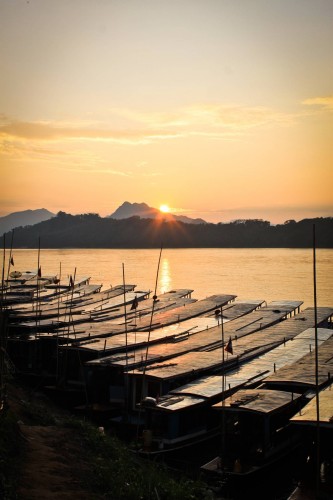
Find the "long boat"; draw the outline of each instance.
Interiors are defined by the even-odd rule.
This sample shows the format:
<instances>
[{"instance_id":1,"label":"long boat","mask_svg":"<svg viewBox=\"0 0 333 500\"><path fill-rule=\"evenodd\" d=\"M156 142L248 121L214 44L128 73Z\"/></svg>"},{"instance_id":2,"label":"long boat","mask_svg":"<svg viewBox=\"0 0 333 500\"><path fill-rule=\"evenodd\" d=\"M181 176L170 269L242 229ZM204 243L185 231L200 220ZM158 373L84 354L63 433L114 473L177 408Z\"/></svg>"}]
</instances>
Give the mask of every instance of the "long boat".
<instances>
[{"instance_id":1,"label":"long boat","mask_svg":"<svg viewBox=\"0 0 333 500\"><path fill-rule=\"evenodd\" d=\"M212 407L227 396L241 389L255 387L268 380L270 375L278 376L279 371L275 374L276 366L295 366L290 363L298 363L314 346L314 329L308 329L286 342L282 340L280 346L274 348L268 345L262 349L268 352L259 355L250 361L240 364L237 368L225 371L224 375L211 375L198 378L187 384L171 391L164 396L158 397L147 396L142 402L141 406L146 417L144 430L149 431L150 443L150 450L146 443L142 450L142 454L149 455L175 454L187 447L197 448L199 443L203 444L208 441L211 443L210 453L212 453L213 446L221 432L220 418L216 411L212 411ZM322 346L333 334L331 329L319 328L319 342ZM249 343L260 335L254 333L247 339Z\"/></svg>"},{"instance_id":2,"label":"long boat","mask_svg":"<svg viewBox=\"0 0 333 500\"><path fill-rule=\"evenodd\" d=\"M215 314L209 314L189 319L176 325L178 329L168 327L160 332L162 334L161 341L156 342L160 330L152 331L152 339L148 343L147 334L142 332L128 334L127 341L120 335L112 338L114 341L113 345L108 345L108 356L98 356L85 363L87 387L90 396L89 400L91 405L108 407L114 401L124 400L124 382L127 372L132 372L157 362L162 363L186 353L215 347L220 337L220 318ZM259 311L264 301L260 300L253 300L249 301L236 301L228 306L224 319L225 326L237 321L241 317L252 323L252 314ZM92 350L96 344L87 344L82 346ZM172 331L172 337L166 337L167 331ZM135 408L134 401L130 408ZM94 389L97 384L98 390Z\"/></svg>"},{"instance_id":3,"label":"long boat","mask_svg":"<svg viewBox=\"0 0 333 500\"><path fill-rule=\"evenodd\" d=\"M57 390L69 390L75 386L77 392L85 392L86 383L84 377L83 365L89 360L107 355L109 348L114 349L115 344L120 342L125 350L130 344L138 346L150 342L151 344L164 342L179 334L179 325L185 325L190 318L196 318L196 322L202 324L198 317L227 304L235 299L234 295L221 294L212 296L202 300L194 302L184 297L174 301L175 307L165 309L154 316L153 321L147 315L137 319L133 318L127 323L126 318L120 320L108 321L101 323L91 323L89 332L83 331L70 332L66 333L59 348L59 352L61 356L60 377L60 384ZM217 324L217 319L208 317L204 319L205 324ZM161 317L166 324L162 326L160 322ZM186 331L186 327L182 326L182 332ZM150 325L151 331L148 331Z\"/></svg>"},{"instance_id":4,"label":"long boat","mask_svg":"<svg viewBox=\"0 0 333 500\"><path fill-rule=\"evenodd\" d=\"M75 325L86 323L92 320L91 314L85 311L85 307L84 302L77 304L67 303L60 308L58 313L53 309L40 314L38 310L35 314L31 313L29 319L22 319L22 315L16 319L15 323L10 326L10 335L17 334L23 334L23 335L39 333L50 333L61 328L74 330ZM119 308L119 303L129 305L135 300L140 301L145 300L149 295L150 291L126 291L124 299L124 292L119 292L118 295L108 300L109 306L109 312L107 316L100 317L100 321L105 321L112 316L112 311ZM17 320L21 317L21 321Z\"/></svg>"},{"instance_id":5,"label":"long boat","mask_svg":"<svg viewBox=\"0 0 333 500\"><path fill-rule=\"evenodd\" d=\"M333 447L333 383L319 391L319 406L318 411L315 397L298 413L292 417L290 421L292 428L301 433L303 444L308 458L306 466L299 477L298 485L291 495L287 500L301 500L306 497L312 500L319 498L328 500L333 498L333 455L332 451ZM320 475L319 480L317 482L316 465L317 460L319 460L320 470ZM318 449L314 444L316 441L319 433L319 444Z\"/></svg>"},{"instance_id":6,"label":"long boat","mask_svg":"<svg viewBox=\"0 0 333 500\"><path fill-rule=\"evenodd\" d=\"M133 393L151 397L161 396L188 382L205 374L211 374L221 372L227 367L229 368L238 364L240 355L243 361L257 356L263 352L287 341L303 331L308 327L315 327L315 321L313 308L307 308L305 311L284 321L265 329L260 330L256 335L246 335L240 338L236 334L232 335L230 330L230 334L226 338L232 339L234 347L233 354L224 357L220 340L213 349L199 350L181 355L171 361L157 362L144 369L137 369L129 373ZM320 308L317 321L325 323L333 314L333 308ZM232 330L234 321L226 324ZM221 365L224 359L225 366Z\"/></svg>"},{"instance_id":7,"label":"long boat","mask_svg":"<svg viewBox=\"0 0 333 500\"><path fill-rule=\"evenodd\" d=\"M85 336L80 328L87 328L86 325L95 326L94 322L91 318L89 313L85 313L87 307L101 308L107 302L110 316L114 313L118 318L118 311L125 308L124 301L129 310L134 300L136 301L138 313L147 308L141 304L148 302L152 305L152 300L146 298L147 292L132 292L136 285L120 285L104 292L95 294L96 302L93 297L84 297L72 307L70 302L56 303L49 309L43 311L53 315L49 318L49 323L45 324L38 316L27 326L25 322L11 322L13 317L9 316L8 339L7 343L9 352L20 373L28 375L54 375L59 370L54 367L58 364L58 346L80 339L90 339L90 329ZM176 306L180 304L179 300L182 304L194 300L187 298L193 290L183 289L163 294L163 300L159 295L158 302ZM108 328L125 332L124 319L111 324ZM60 327L58 316L52 316L57 313L57 306L63 313L63 320L66 319L66 327Z\"/></svg>"},{"instance_id":8,"label":"long boat","mask_svg":"<svg viewBox=\"0 0 333 500\"><path fill-rule=\"evenodd\" d=\"M299 450L298 459L303 458L303 464L307 463L301 431L291 424L291 418L298 419L297 413L301 414L308 401L314 397L316 384L321 389L332 385L330 374L333 368L333 330L328 330L330 335L322 344L319 338L322 332L318 332L317 347L320 359L317 382L314 371L314 349L297 361L287 363L264 379L264 384L252 390L239 391L213 407L220 412L224 425L223 444L219 455L201 467L209 476L222 479L234 489L245 485L258 484L258 478L262 478L285 460L289 458L294 450ZM300 395L301 406L292 413L293 402ZM308 330L303 337L306 341L311 339ZM285 395L289 395L289 403L286 407Z\"/></svg>"},{"instance_id":9,"label":"long boat","mask_svg":"<svg viewBox=\"0 0 333 500\"><path fill-rule=\"evenodd\" d=\"M18 323L21 325L30 320L40 320L59 317L68 314L70 311L72 315L86 314L85 318L86 322L90 317L89 308L92 307L96 309L101 307L106 303L113 309L119 306L119 296L124 303L124 292L126 296L125 303L130 293L134 291L136 285L119 285L101 292L100 289L101 285L90 285L85 284L77 290L73 289L72 291L57 295L54 299L47 302L40 302L36 303L32 301L29 307L11 307L9 310L9 316L12 324ZM134 296L132 294L129 301L133 300ZM145 291L144 298L149 294Z\"/></svg>"}]
</instances>

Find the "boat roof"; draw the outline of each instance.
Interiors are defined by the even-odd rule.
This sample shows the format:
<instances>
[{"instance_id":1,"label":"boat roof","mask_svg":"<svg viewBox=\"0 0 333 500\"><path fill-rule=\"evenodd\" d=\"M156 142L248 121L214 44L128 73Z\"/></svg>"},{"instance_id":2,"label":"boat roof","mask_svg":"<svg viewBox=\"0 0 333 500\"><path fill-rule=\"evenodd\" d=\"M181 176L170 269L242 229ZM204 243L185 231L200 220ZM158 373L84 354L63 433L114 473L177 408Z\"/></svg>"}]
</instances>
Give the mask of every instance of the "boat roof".
<instances>
[{"instance_id":1,"label":"boat roof","mask_svg":"<svg viewBox=\"0 0 333 500\"><path fill-rule=\"evenodd\" d=\"M118 285L110 289L96 292L92 294L82 296L71 301L71 291L68 291L68 286L65 287L57 285L57 288L60 288L60 294L56 294L54 298L45 302L38 303L39 310L44 311L48 311L57 310L63 308L67 308L70 302L74 303L72 308L81 310L84 303L86 305L91 304L95 305L117 295L123 294L124 285ZM11 311L19 315L23 313L31 311L31 302L26 304L13 304L11 307ZM125 285L125 290L130 291L134 289L136 285ZM84 284L82 288L86 288Z\"/></svg>"},{"instance_id":2,"label":"boat roof","mask_svg":"<svg viewBox=\"0 0 333 500\"><path fill-rule=\"evenodd\" d=\"M292 386L296 384L302 386L316 388L315 362L314 329L312 337L307 337L308 331L303 333L303 338L311 347L311 351L307 353L298 363L290 364L286 364L268 377L264 382L270 387L277 385ZM333 330L328 330L329 337L323 343L324 334L323 329L318 329L318 342L320 346L318 350L318 383L320 387L330 379L333 372Z\"/></svg>"},{"instance_id":3,"label":"boat roof","mask_svg":"<svg viewBox=\"0 0 333 500\"><path fill-rule=\"evenodd\" d=\"M264 380L274 371L274 364L278 359L285 364L292 364L288 367L291 371L303 358L304 354L309 348L309 342L314 344L314 329L309 329L299 335L292 340L254 359L227 371L225 375L225 384L226 390L234 390L247 384ZM169 392L170 394L179 395L184 395L209 399L223 394L222 387L222 375L212 375L199 378L180 387ZM318 329L319 343L319 353L322 347L326 350L325 344L325 340L333 334L332 330L328 329ZM333 349L330 354L333 355Z\"/></svg>"},{"instance_id":4,"label":"boat roof","mask_svg":"<svg viewBox=\"0 0 333 500\"><path fill-rule=\"evenodd\" d=\"M189 327L185 327L181 324L190 319L205 315L209 312L218 308L234 299L235 295L214 295L205 299L188 303L189 299L181 298L176 301L176 307L156 313L153 317L152 322L150 315L140 317L125 325L125 321L117 321L89 322L85 325L80 325L80 331L72 332L65 331L65 339L76 341L99 337L109 337L121 333L126 334L125 330L135 332L137 337L139 332L144 332L147 340L147 335L149 331L152 338L152 332L159 329L159 340L165 338L170 335L165 335L168 327L175 328L175 325L179 324L183 331L187 331ZM94 349L98 347L94 342ZM57 335L62 335L60 330Z\"/></svg>"},{"instance_id":5,"label":"boat roof","mask_svg":"<svg viewBox=\"0 0 333 500\"><path fill-rule=\"evenodd\" d=\"M267 374L271 373L280 366L293 362L293 359L298 359L307 353L311 344L314 349L314 329L297 336L297 340L288 342L283 340L288 337L288 323L294 326L293 318L284 321L283 329L278 342L277 336L272 337L272 332L270 328L241 339L238 343L234 345L232 355L226 353L224 357L225 362L225 366L238 362L238 358L243 356L246 360L247 356L254 355L256 350L261 349L264 351L270 350L265 354L256 356L252 363L247 363L236 369L242 371L241 378L247 380L254 377L257 374ZM173 359L173 364L170 364L168 360L163 363L158 362L147 368L145 372L145 376L161 380L165 380L182 376L189 372L189 367L193 364L193 369L192 373L206 370L221 366L222 358L222 349L220 348L210 351L189 352ZM329 329L318 329L321 336L322 341L326 340L333 332ZM132 376L142 376L142 370L135 370L129 374ZM297 324L300 331L304 326L304 322L298 322ZM272 348L280 343L282 345L272 350ZM294 327L290 330L296 334ZM273 326L272 329L277 328Z\"/></svg>"},{"instance_id":6,"label":"boat roof","mask_svg":"<svg viewBox=\"0 0 333 500\"><path fill-rule=\"evenodd\" d=\"M175 289L168 292L166 292L158 296L156 301L152 298L139 302L136 309L136 314L141 313L139 312L148 308L150 309L154 303L155 307L158 304L163 303L165 308L166 303L173 303L177 299L189 297L194 290L188 289ZM105 310L107 311L109 307L109 301L105 300L102 304L95 305L94 303L85 308L83 312L94 312L98 313L100 311ZM150 295L150 291L145 293Z\"/></svg>"},{"instance_id":7,"label":"boat roof","mask_svg":"<svg viewBox=\"0 0 333 500\"><path fill-rule=\"evenodd\" d=\"M221 351L216 355L212 356L211 352L202 352L195 351L179 356L160 362L159 361L144 368L139 368L129 373L131 375L145 376L151 378L155 378L161 380L168 380L186 376L188 373L192 376L208 370L217 369L221 369ZM226 357L224 366L226 367L235 363L236 361L236 356L229 355L229 358Z\"/></svg>"},{"instance_id":8,"label":"boat roof","mask_svg":"<svg viewBox=\"0 0 333 500\"><path fill-rule=\"evenodd\" d=\"M322 427L330 427L333 431L333 384L331 384L319 393L319 425ZM301 425L317 426L317 414L316 397L314 397L306 406L302 408L301 412L291 418L291 423Z\"/></svg>"},{"instance_id":9,"label":"boat roof","mask_svg":"<svg viewBox=\"0 0 333 500\"><path fill-rule=\"evenodd\" d=\"M204 316L193 318L178 324L178 331L173 331L172 337L167 341L149 346L149 354L153 354L159 359L165 358L165 359L191 351L196 350L204 346L214 345L221 342L221 331L220 318L215 315L209 316ZM136 358L141 356L146 357L147 346L145 346L147 338L147 333L138 332L137 334L129 333L127 340L127 351L129 356ZM232 303L232 305L228 310L228 319L224 318L224 328L228 324L239 314L243 315L246 311L249 313L260 304L260 301L253 301L246 304L238 301ZM103 364L118 365L117 354L113 355L108 356L87 362L91 365L103 363ZM115 341L114 349L110 348L109 352L113 350L119 352L119 340L125 347L125 338L118 336L113 338ZM152 336L158 335L160 330L158 329L151 333ZM143 337L143 346L138 349L138 344ZM163 338L165 338L165 329L162 328ZM167 326L166 330L171 328Z\"/></svg>"},{"instance_id":10,"label":"boat roof","mask_svg":"<svg viewBox=\"0 0 333 500\"><path fill-rule=\"evenodd\" d=\"M49 318L46 313L44 313L45 319L43 319L43 313L38 319L38 327L45 325L44 332L48 332L48 325L50 329L53 324L57 324L62 323L62 328L68 328L77 323L81 323L87 320L90 316L81 308L84 307L77 302L73 307L70 300L68 300L65 307L59 308L59 314L57 317ZM80 297L84 297L85 293L94 293L94 290L98 290L101 286L93 285L83 285L83 286L73 291L73 301ZM136 297L140 301L146 297L149 292L147 291L142 291L134 292L128 291L125 296L126 300L125 303L129 306ZM107 302L110 304L112 303L115 310L119 305L124 306L124 299L123 295L119 295L112 298ZM20 322L20 327L30 328L34 329L36 326L36 319L32 317L28 320Z\"/></svg>"},{"instance_id":11,"label":"boat roof","mask_svg":"<svg viewBox=\"0 0 333 500\"><path fill-rule=\"evenodd\" d=\"M223 310L225 339L231 336L238 339L252 332L281 321L286 314L290 314L295 311L295 304L286 306L284 311L274 312L276 310L270 304L254 311L262 301L257 301L252 301L246 306L243 301L238 306L238 301L227 304ZM215 344L217 348L221 343L221 326L219 317L215 315L211 316L204 312L202 315L191 318L185 321L160 328L155 329L150 332L149 339L149 344L159 343L161 350L159 354L162 355L161 351L166 350L162 343L171 339L178 340L185 340L187 332L191 334L190 338L185 341L193 344L197 341L202 345ZM110 352L125 348L126 342L126 338L119 335L125 333L124 326L114 323L112 325L108 322L109 331L113 329L113 334L112 338L109 333L110 338L92 342L90 347L89 342L84 342L85 349L91 348L99 352L103 350ZM146 332L143 334L139 332L128 332L127 337L127 347L138 348L147 345L148 337ZM205 330L208 332L204 333L204 341L199 338L195 339L191 336ZM75 340L80 340L80 332L76 332ZM192 349L180 349L178 351L186 351ZM251 314L244 314L246 309ZM81 347L83 343L81 342L76 346ZM310 314L306 312L306 320ZM85 341L87 340L87 336L82 338ZM201 345L196 345L196 350ZM302 302L297 302L297 306ZM333 314L333 309L331 309L331 314ZM157 354L157 349L153 351ZM92 333L91 338L95 337Z\"/></svg>"},{"instance_id":12,"label":"boat roof","mask_svg":"<svg viewBox=\"0 0 333 500\"><path fill-rule=\"evenodd\" d=\"M302 396L291 392L275 390L261 389L241 389L225 400L213 406L216 408L222 408L227 411L248 412L260 414L271 414L292 403Z\"/></svg>"},{"instance_id":13,"label":"boat roof","mask_svg":"<svg viewBox=\"0 0 333 500\"><path fill-rule=\"evenodd\" d=\"M205 398L196 397L192 396L172 394L170 394L161 397L156 400L156 406L153 408L157 408L160 410L167 412L172 412L181 410L201 404L205 402Z\"/></svg>"}]
</instances>

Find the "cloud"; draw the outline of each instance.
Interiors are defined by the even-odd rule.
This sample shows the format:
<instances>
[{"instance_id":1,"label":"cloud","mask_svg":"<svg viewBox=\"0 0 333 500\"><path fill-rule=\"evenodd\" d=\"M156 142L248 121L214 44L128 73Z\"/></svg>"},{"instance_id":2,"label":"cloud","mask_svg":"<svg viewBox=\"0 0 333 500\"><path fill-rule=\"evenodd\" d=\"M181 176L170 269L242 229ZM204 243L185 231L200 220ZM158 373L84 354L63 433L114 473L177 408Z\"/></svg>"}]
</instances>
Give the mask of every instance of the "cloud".
<instances>
[{"instance_id":1,"label":"cloud","mask_svg":"<svg viewBox=\"0 0 333 500\"><path fill-rule=\"evenodd\" d=\"M61 165L61 166L57 165L55 168L62 170L71 171L86 174L97 174L117 176L124 177L130 177L132 176L131 172L127 172L115 169L111 167L99 168L101 167L86 167L81 165L77 166L71 164Z\"/></svg>"},{"instance_id":2,"label":"cloud","mask_svg":"<svg viewBox=\"0 0 333 500\"><path fill-rule=\"evenodd\" d=\"M72 140L87 140L108 141L127 144L133 144L146 143L156 139L174 138L180 135L178 133L155 130L154 131L136 130L129 129L125 130L114 130L106 128L86 128L84 122L81 127L66 127L47 122L29 122L11 121L0 125L0 136L4 141L17 139L26 140L51 141Z\"/></svg>"},{"instance_id":3,"label":"cloud","mask_svg":"<svg viewBox=\"0 0 333 500\"><path fill-rule=\"evenodd\" d=\"M144 145L154 142L194 136L199 136L209 138L225 139L242 134L253 128L272 124L289 125L294 119L293 115L283 113L264 107L249 107L237 105L209 104L196 104L196 105L181 108L168 112L142 112L135 110L112 108L110 112L110 123L84 122L64 122L36 121L32 122L15 120L11 120L7 117L0 115L0 136L3 152L8 153L15 148L23 151L27 146L26 142L36 141L40 144L45 143L54 143L62 141L99 141L129 145ZM126 119L118 129L114 124L119 123L119 118Z\"/></svg>"},{"instance_id":4,"label":"cloud","mask_svg":"<svg viewBox=\"0 0 333 500\"><path fill-rule=\"evenodd\" d=\"M185 135L188 134L208 135L212 129L219 129L220 133L228 131L233 132L236 130L244 132L245 129L261 126L270 123L291 124L294 120L294 116L290 114L276 111L266 107L250 107L233 104L228 105L222 104L211 104L203 103L181 108L170 112L142 112L135 110L113 108L111 111L134 122L144 124L149 130L156 129L163 129L182 130Z\"/></svg>"},{"instance_id":5,"label":"cloud","mask_svg":"<svg viewBox=\"0 0 333 500\"><path fill-rule=\"evenodd\" d=\"M330 95L332 96L310 98L303 101L302 100L302 104L309 106L316 106L326 111L333 111L333 95Z\"/></svg>"}]
</instances>

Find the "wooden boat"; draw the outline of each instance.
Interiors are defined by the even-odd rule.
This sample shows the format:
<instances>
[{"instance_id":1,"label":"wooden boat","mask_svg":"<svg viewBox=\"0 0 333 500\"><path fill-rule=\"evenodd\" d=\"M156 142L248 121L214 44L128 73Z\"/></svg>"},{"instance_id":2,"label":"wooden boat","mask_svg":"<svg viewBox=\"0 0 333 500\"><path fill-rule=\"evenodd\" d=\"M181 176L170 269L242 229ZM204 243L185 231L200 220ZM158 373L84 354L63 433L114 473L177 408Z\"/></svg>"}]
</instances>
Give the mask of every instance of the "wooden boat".
<instances>
[{"instance_id":1,"label":"wooden boat","mask_svg":"<svg viewBox=\"0 0 333 500\"><path fill-rule=\"evenodd\" d=\"M261 386L251 391L239 391L229 398L217 404L213 407L220 411L225 431L222 450L219 456L202 466L202 470L211 476L219 476L231 484L238 485L246 482L251 483L257 480L268 470L291 455L297 449L300 453L299 457L305 465L307 453L303 450L305 443L300 428L292 425L291 421L301 422L302 408L314 397L316 384L320 388L324 388L332 383L330 374L333 369L333 333L331 329L327 329L327 338L323 341L323 330L317 329L316 336L311 337L317 346L319 361L317 378L314 372L314 352L310 349L309 353L293 363L287 363L266 378ZM285 404L284 398L286 394L299 401L300 405L297 411L291 402ZM306 342L310 338L308 329L302 336ZM288 355L289 360L293 359Z\"/></svg>"},{"instance_id":2,"label":"wooden boat","mask_svg":"<svg viewBox=\"0 0 333 500\"><path fill-rule=\"evenodd\" d=\"M325 500L329 500L333 498L333 398L333 383L328 386L319 392L319 411L317 416L316 398L315 397L297 414L291 418L291 425L297 432L301 432L301 436L307 459L306 464L298 479L299 483L297 487L288 500L300 500L305 497L310 500L320 499ZM317 482L316 477L316 463L318 457L320 468L320 475ZM318 450L314 445L315 441L319 436L319 445Z\"/></svg>"},{"instance_id":3,"label":"wooden boat","mask_svg":"<svg viewBox=\"0 0 333 500\"><path fill-rule=\"evenodd\" d=\"M299 364L303 357L314 344L314 329L308 329L293 338L294 339L287 342L280 341L281 346L275 347L269 343L262 343L261 353L257 348L252 360L241 363L237 368L226 370L224 375L217 375L201 377L183 386L173 390L164 396L152 397L152 392L143 402L144 414L146 414L146 429L150 430L151 440L149 450L147 445L143 446L142 453L146 455L160 455L167 452L178 451L183 447L197 447L198 443L211 440L215 435L215 441L220 442L221 430L221 417L211 408L214 404L229 395L243 388L255 387L267 380L274 372L277 362L281 368L292 361ZM258 332L243 338L243 355L246 360L246 354L245 339L248 346L252 343L257 344L259 336L263 334ZM332 334L332 329L319 329L319 341L323 346ZM269 338L269 330L265 339ZM240 351L239 356L241 361L242 355ZM210 454L214 453L211 447ZM240 350L240 343L237 348Z\"/></svg>"},{"instance_id":4,"label":"wooden boat","mask_svg":"<svg viewBox=\"0 0 333 500\"><path fill-rule=\"evenodd\" d=\"M152 397L161 396L201 376L222 372L223 354L221 347L221 338L216 338L215 345L193 349L193 351L178 355L172 362L168 360L151 364L146 370L138 369L131 371L129 375L133 389L132 393L137 395L142 394L142 399L147 396ZM257 357L265 351L284 343L304 331L307 325L313 326L313 312L310 307L302 313L258 332L238 338L238 331L232 333L233 324L235 320L226 324L226 328L236 347L232 355L226 356L224 369L229 369L246 360ZM321 308L318 314L318 320L324 322L333 314L333 308ZM278 368L280 360L277 358L271 361L271 367ZM247 319L248 323L251 323L251 313ZM305 341L305 349L308 349L309 343ZM258 372L265 371L258 367ZM286 358L284 362L292 362ZM221 327L218 335L221 337ZM303 355L308 351L302 350ZM243 321L246 321L246 317L242 317ZM140 399L135 401L140 404ZM297 320L301 317L305 320Z\"/></svg>"},{"instance_id":5,"label":"wooden boat","mask_svg":"<svg viewBox=\"0 0 333 500\"><path fill-rule=\"evenodd\" d=\"M35 271L27 271L22 273L15 271L10 274L2 298L4 308L9 306L12 310L21 309L32 304L39 307L43 303L50 302L58 297L59 294L64 294L70 291L71 300L82 296L87 293L92 293L101 288L100 284L93 290L89 291L92 287L89 283L90 277L84 276L75 278L75 282L64 284L60 284L57 275L48 275L39 276Z\"/></svg>"},{"instance_id":6,"label":"wooden boat","mask_svg":"<svg viewBox=\"0 0 333 500\"><path fill-rule=\"evenodd\" d=\"M333 382L322 390L319 394L320 405L319 410L319 419L318 423L321 435L320 438L320 453L323 460L333 458L332 449L333 451ZM313 441L317 425L316 401L314 397L302 410L302 411L291 418L291 424L303 431L304 440L310 445Z\"/></svg>"},{"instance_id":7,"label":"wooden boat","mask_svg":"<svg viewBox=\"0 0 333 500\"><path fill-rule=\"evenodd\" d=\"M39 332L49 333L58 329L74 329L75 325L86 323L90 321L96 321L96 317L92 318L91 314L85 311L85 300L78 302L62 302L61 308L59 304L58 315L55 309L43 311L36 311L34 314L30 312L30 318L22 320L18 322L18 317L14 318L17 320L10 326L10 335L15 333L20 334L26 334ZM113 310L119 308L119 300L123 305L124 301L128 305L132 303L134 299L140 301L146 299L150 292L148 291L138 291L134 292L128 291L125 300L121 294L108 300L109 306L108 313L103 313L100 317L99 321L105 321L109 319ZM110 306L113 301L113 307Z\"/></svg>"},{"instance_id":8,"label":"wooden boat","mask_svg":"<svg viewBox=\"0 0 333 500\"><path fill-rule=\"evenodd\" d=\"M304 413L291 419L291 423L306 431L303 436L308 444L307 449L308 458L306 467L296 489L291 496L289 500L299 500L303 499L312 500L330 500L333 496L333 456L332 452L333 432L333 399L331 393L331 370L333 369L332 342L325 342L331 352L327 358L327 352L319 351L317 329L314 355L310 361L311 373L307 373L307 378L314 380L315 396L311 402L304 408ZM313 284L315 316L317 316L316 254L316 227L314 223L313 228ZM323 368L328 370L326 384L320 383L323 375ZM327 386L325 390L321 391L323 384Z\"/></svg>"},{"instance_id":9,"label":"wooden boat","mask_svg":"<svg viewBox=\"0 0 333 500\"><path fill-rule=\"evenodd\" d=\"M189 319L179 324L151 332L151 342L148 346L147 333L139 332L128 332L126 345L122 336L113 337L113 346L108 346L108 355L96 358L85 363L86 376L91 403L100 403L106 406L115 399L119 401L119 394L124 392L125 372L131 373L135 370L142 370L153 363L167 363L168 360L192 351L207 349L212 346L216 347L217 336L220 337L220 327L216 327L220 321L216 316L209 314ZM248 321L251 322L252 316L251 312L259 307L263 301L258 300L245 302L233 302L228 309L228 325L240 317L249 317ZM131 411L136 408L134 399L131 395ZM160 342L156 342L159 334L163 335ZM173 334L172 338L168 336L168 332ZM116 399L114 393L118 394ZM97 384L98 389L94 390Z\"/></svg>"},{"instance_id":10,"label":"wooden boat","mask_svg":"<svg viewBox=\"0 0 333 500\"><path fill-rule=\"evenodd\" d=\"M209 476L220 477L228 486L235 487L244 486L244 481L248 484L252 483L267 473L292 454L296 450L301 448L302 443L300 434L291 429L289 419L303 407L307 399L302 395L291 392L256 388L240 390L214 407L221 412L224 433L221 437L223 449L221 454L202 466L201 470Z\"/></svg>"}]
</instances>

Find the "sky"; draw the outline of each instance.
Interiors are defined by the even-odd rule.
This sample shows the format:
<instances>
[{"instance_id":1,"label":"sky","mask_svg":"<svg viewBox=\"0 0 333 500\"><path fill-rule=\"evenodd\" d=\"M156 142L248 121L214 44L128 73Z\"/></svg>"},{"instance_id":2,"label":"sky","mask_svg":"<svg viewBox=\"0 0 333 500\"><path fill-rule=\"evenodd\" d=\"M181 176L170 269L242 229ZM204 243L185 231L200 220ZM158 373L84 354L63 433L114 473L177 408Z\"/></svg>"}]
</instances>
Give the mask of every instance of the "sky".
<instances>
[{"instance_id":1,"label":"sky","mask_svg":"<svg viewBox=\"0 0 333 500\"><path fill-rule=\"evenodd\" d=\"M111 214L124 202L146 203L153 208L168 204L171 212L216 223L239 219L260 218L276 223L312 217L333 216L333 0L0 0L0 217L20 210L45 208L55 213L61 210L73 214L93 212L105 216Z\"/></svg>"}]
</instances>

